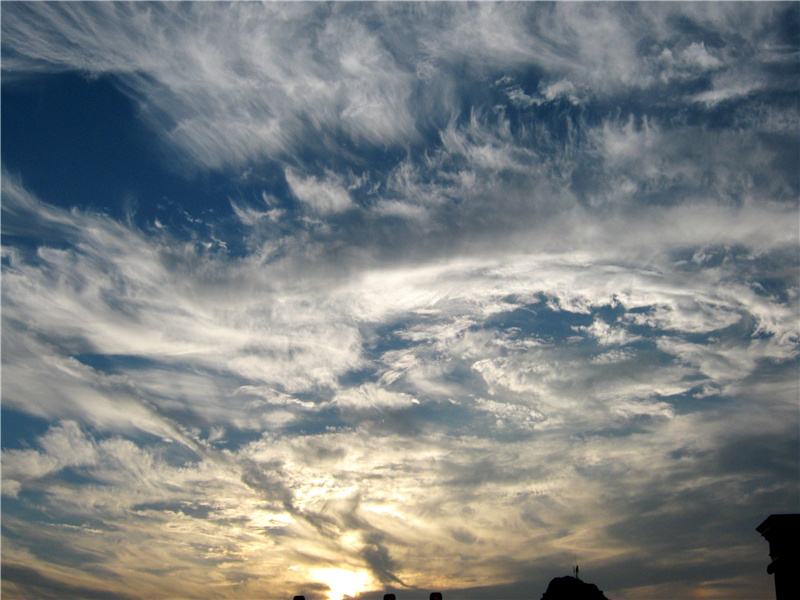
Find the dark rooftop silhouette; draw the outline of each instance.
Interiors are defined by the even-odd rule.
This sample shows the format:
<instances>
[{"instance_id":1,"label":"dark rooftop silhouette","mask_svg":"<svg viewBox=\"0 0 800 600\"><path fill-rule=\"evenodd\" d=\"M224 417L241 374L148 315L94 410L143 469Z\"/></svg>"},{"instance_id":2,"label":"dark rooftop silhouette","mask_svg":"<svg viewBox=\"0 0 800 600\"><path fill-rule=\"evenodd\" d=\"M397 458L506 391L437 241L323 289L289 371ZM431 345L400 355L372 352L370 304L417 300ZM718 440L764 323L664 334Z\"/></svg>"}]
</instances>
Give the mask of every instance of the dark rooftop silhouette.
<instances>
[{"instance_id":1,"label":"dark rooftop silhouette","mask_svg":"<svg viewBox=\"0 0 800 600\"><path fill-rule=\"evenodd\" d=\"M546 591L542 596L542 600L608 600L602 592L595 584L586 583L576 577L568 576L554 578L551 580Z\"/></svg>"},{"instance_id":2,"label":"dark rooftop silhouette","mask_svg":"<svg viewBox=\"0 0 800 600\"><path fill-rule=\"evenodd\" d=\"M767 573L774 575L776 600L795 600L800 597L800 514L772 514L755 529L769 542L769 553L771 561L767 568Z\"/></svg>"}]
</instances>

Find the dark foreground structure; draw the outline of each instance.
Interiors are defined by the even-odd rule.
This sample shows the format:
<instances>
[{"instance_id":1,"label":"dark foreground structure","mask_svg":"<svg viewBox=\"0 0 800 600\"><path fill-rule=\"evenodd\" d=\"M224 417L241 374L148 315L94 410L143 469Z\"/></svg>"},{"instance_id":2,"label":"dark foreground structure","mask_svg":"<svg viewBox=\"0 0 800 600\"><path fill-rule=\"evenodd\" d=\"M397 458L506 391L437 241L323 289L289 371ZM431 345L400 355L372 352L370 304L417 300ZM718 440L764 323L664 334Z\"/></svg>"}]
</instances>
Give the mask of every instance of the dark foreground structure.
<instances>
[{"instance_id":1,"label":"dark foreground structure","mask_svg":"<svg viewBox=\"0 0 800 600\"><path fill-rule=\"evenodd\" d=\"M766 572L774 576L776 595L776 600L797 600L800 596L800 514L772 514L755 529L769 542L769 553L771 560Z\"/></svg>"},{"instance_id":2,"label":"dark foreground structure","mask_svg":"<svg viewBox=\"0 0 800 600\"><path fill-rule=\"evenodd\" d=\"M542 600L608 600L596 585L587 583L576 577L566 576L555 578L551 580L547 589L542 597ZM441 592L434 592L430 594L430 600L443 600L443 596ZM391 593L383 595L383 600L396 600L395 594ZM294 596L293 600L305 600L305 596ZM577 574L577 567L574 572Z\"/></svg>"},{"instance_id":3,"label":"dark foreground structure","mask_svg":"<svg viewBox=\"0 0 800 600\"><path fill-rule=\"evenodd\" d=\"M608 600L602 592L596 585L585 582L575 577L566 576L552 579L541 600Z\"/></svg>"}]
</instances>

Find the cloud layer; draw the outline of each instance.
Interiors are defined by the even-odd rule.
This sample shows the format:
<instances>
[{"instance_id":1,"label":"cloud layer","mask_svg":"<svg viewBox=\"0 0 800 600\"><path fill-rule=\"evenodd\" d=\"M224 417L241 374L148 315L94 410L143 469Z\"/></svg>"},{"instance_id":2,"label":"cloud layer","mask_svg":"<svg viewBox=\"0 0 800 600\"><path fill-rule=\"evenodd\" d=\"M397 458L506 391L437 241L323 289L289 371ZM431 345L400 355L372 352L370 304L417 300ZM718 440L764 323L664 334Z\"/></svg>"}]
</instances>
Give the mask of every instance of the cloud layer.
<instances>
[{"instance_id":1,"label":"cloud layer","mask_svg":"<svg viewBox=\"0 0 800 600\"><path fill-rule=\"evenodd\" d=\"M752 529L770 513L798 510L798 87L797 6L790 4L480 4L32 3L2 7L4 95L67 71L110 80L129 101L164 172L224 178L214 209L198 216L190 196L167 219L145 207L138 220L40 197L23 164L3 163L3 418L21 427L3 446L3 593L8 596L149 598L381 596L385 589L421 599L435 587L459 598L541 595L551 577L567 573L576 553L586 576L615 598L746 597L772 592L762 574L766 548ZM337 572L359 582L337 587Z\"/></svg>"}]
</instances>

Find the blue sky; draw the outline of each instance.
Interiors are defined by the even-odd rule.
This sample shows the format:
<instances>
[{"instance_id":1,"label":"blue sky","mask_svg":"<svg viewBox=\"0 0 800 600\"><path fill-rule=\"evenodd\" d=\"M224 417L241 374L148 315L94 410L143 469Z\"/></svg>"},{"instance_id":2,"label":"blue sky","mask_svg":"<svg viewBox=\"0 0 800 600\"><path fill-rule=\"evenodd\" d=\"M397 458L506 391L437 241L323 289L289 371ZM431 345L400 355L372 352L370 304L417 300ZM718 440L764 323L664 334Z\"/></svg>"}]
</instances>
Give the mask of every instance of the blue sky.
<instances>
[{"instance_id":1,"label":"blue sky","mask_svg":"<svg viewBox=\"0 0 800 600\"><path fill-rule=\"evenodd\" d=\"M2 594L9 598L309 598L425 598L436 588L453 600L539 598L552 577L569 574L574 563L611 598L771 598L767 545L754 528L769 514L800 510L798 387L798 204L800 25L797 3L411 3L2 3Z\"/></svg>"}]
</instances>

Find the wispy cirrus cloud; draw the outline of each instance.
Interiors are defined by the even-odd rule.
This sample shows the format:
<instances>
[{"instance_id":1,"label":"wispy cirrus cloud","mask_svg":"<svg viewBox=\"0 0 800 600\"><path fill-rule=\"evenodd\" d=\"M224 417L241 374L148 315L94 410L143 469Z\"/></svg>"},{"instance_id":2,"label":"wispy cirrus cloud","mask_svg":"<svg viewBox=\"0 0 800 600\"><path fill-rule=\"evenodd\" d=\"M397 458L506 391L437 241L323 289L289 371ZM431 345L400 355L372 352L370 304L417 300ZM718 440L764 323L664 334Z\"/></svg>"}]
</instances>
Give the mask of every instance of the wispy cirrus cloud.
<instances>
[{"instance_id":1,"label":"wispy cirrus cloud","mask_svg":"<svg viewBox=\"0 0 800 600\"><path fill-rule=\"evenodd\" d=\"M6 16L6 45L15 51L6 59L8 72L23 68L80 69L94 74L113 73L121 77L123 87L140 103L142 114L163 136L165 141L205 167L218 168L284 155L304 143L306 136L344 136L374 144L403 142L413 138L415 127L408 106L412 77L397 66L393 57L367 28L348 19L346 8L306 5L265 5L231 4L225 12L211 6L157 4L143 7L135 4L66 5L31 5Z\"/></svg>"},{"instance_id":2,"label":"wispy cirrus cloud","mask_svg":"<svg viewBox=\"0 0 800 600\"><path fill-rule=\"evenodd\" d=\"M134 101L156 169L175 170L162 152L180 157L183 176L206 177L216 201L198 217L191 192L160 191L142 202L171 206L185 218L177 228L163 213L121 218L38 194L23 161L3 167L3 411L22 428L3 444L4 595L52 597L57 587L92 597L253 597L271 595L337 596L327 578L344 569L374 590L458 590L464 598L530 594L571 563L575 552L612 597L686 596L738 588L742 597L761 595L752 553L759 540L742 541L768 506L788 510L796 498L798 307L796 36L782 24L797 13L795 5L550 4L34 4L3 6L4 91L62 70L104 77Z\"/></svg>"},{"instance_id":3,"label":"wispy cirrus cloud","mask_svg":"<svg viewBox=\"0 0 800 600\"><path fill-rule=\"evenodd\" d=\"M471 69L512 71L528 64L540 69L548 81L544 96L549 100L576 87L602 94L628 88L652 88L665 78L698 80L713 71L713 87L689 97L710 104L742 94L733 90L764 90L781 84L779 78L750 77L760 65L786 61L793 52L768 31L782 7L757 10L747 4L723 11L703 5L684 10L669 6L572 4L522 8L497 5L428 7L428 18L418 20L393 7L373 6L359 12L345 5L231 5L226 12L204 5L143 5L114 3L97 5L32 5L6 12L4 70L8 75L24 70L80 69L93 74L115 73L166 142L205 167L217 168L292 154L312 141L338 147L337 136L377 145L411 144L430 123L445 122L460 111L456 97L461 84L458 65L467 60ZM405 36L395 36L383 22L403 22ZM694 23L694 29L673 26L682 19ZM708 31L716 35L714 48L704 42ZM439 93L430 97L425 90L437 88ZM740 52L742 37L748 52Z\"/></svg>"},{"instance_id":4,"label":"wispy cirrus cloud","mask_svg":"<svg viewBox=\"0 0 800 600\"><path fill-rule=\"evenodd\" d=\"M732 280L734 267L721 265L709 246L711 267L698 249L686 267L655 262L648 271L630 267L608 246L603 255L597 239L590 239L594 254L502 255L502 264L489 257L431 267L374 270L331 287L325 279L288 284L291 270L266 270L258 263L240 263L237 269L222 275L226 257L200 256L190 250L179 257L165 249L163 240L132 231L126 233L141 251L114 252L122 238L99 233L121 227L103 216L69 214L45 206L39 215L56 214L49 225L84 234L74 242L78 252L39 250L36 263L14 254L4 283L6 338L20 341L6 357L10 373L16 356L21 362L50 355L58 368L51 388L69 389L56 381L74 380L79 395L103 381L114 390L127 389L132 399L139 395L179 404L211 421L225 418L215 407L241 377L252 386L275 385L276 394L339 388L341 376L369 365L368 346L376 330L402 319L407 325L395 334L407 349L387 351L409 382L424 382L429 394L441 384L432 384L463 358L474 362L472 369L512 392L557 391L522 365L540 365L538 373L570 360L565 348L538 343L519 345L525 334L510 329L508 339L483 340L477 332L502 315L526 311L534 322L540 309L556 320L561 313L576 315L574 324L542 334L552 340L598 340L598 358L612 348L629 349L646 335L657 347L720 383L729 369L736 378L755 369L759 359L789 358L795 345L792 305L777 305L757 287ZM782 252L791 244L792 232L775 235L786 221L783 210L744 212L720 229L737 240L763 225L760 219L771 218L773 250L762 246L732 260L740 267ZM95 355L120 356L118 369L136 369L136 385L95 372L88 357ZM768 339L724 347L686 340L686 336L708 335L727 330L734 336L760 333ZM238 289L237 298L205 296L202 307L192 300L214 282ZM668 229L661 241L663 254L681 250L692 242ZM625 318L610 322L591 316L594 310L614 305L625 311ZM51 394L15 392L13 382L6 392L7 404L26 397L47 398ZM614 239L627 257L642 235L638 233L629 241ZM434 356L448 357L444 373L428 366ZM503 359L494 367L503 379L491 377L492 356L503 348ZM174 274L192 272L214 278L176 280ZM36 313L35 338L21 328ZM695 376L684 387L671 385L670 392L687 391L698 384ZM124 357L147 357L148 363L126 365ZM646 237L652 252L659 239L651 232ZM189 364L203 367L203 372L182 372ZM16 209L12 196L6 196L9 215ZM708 227L697 225L698 213L688 212L697 227L707 233ZM618 356L624 365L632 355L623 353ZM650 395L635 386L632 395ZM174 277L167 286L167 264ZM573 386L579 370L568 375ZM709 214L713 220L732 213ZM15 220L6 218L6 225L13 229ZM659 369L670 381L677 377ZM386 372L384 381L398 381ZM478 362L475 347L483 348ZM30 299L30 289L41 289Z\"/></svg>"},{"instance_id":5,"label":"wispy cirrus cloud","mask_svg":"<svg viewBox=\"0 0 800 600\"><path fill-rule=\"evenodd\" d=\"M340 177L333 173L326 173L325 177L318 179L314 175L304 178L290 169L286 172L287 182L293 193L299 200L309 205L313 211L324 214L344 211L352 207L353 203L349 193Z\"/></svg>"},{"instance_id":6,"label":"wispy cirrus cloud","mask_svg":"<svg viewBox=\"0 0 800 600\"><path fill-rule=\"evenodd\" d=\"M596 471L617 480L600 466L620 462L632 470L631 483L665 467L689 440L709 435L704 408L705 398L748 397L755 392L748 380L765 364L785 365L796 353L796 290L783 303L735 276L744 267L783 252L792 244L784 209L719 210L707 217L731 219L721 235L741 240L752 231L752 249L720 263L713 245L673 263L669 255L706 239L692 210L677 222L694 224L680 235L639 231L613 241L584 236L593 253L553 249L548 253L486 255L418 267L380 266L335 282L323 276L301 277L287 264L265 269L264 264L166 247L161 236L126 229L106 217L43 206L36 212L51 231L72 236L72 251L39 250L35 257L8 252L4 280L5 404L58 422L38 443L38 449L4 453L4 490L15 497L44 483L52 502L71 508L86 491L76 483L59 492L50 481L67 478L73 467L130 488L131 509L158 528L139 538L149 545L167 523L185 535L214 536L242 505L242 494L220 504L216 485L246 489L257 504L263 471L269 469L269 498L284 503L272 510L268 530L303 541L308 567L369 542L348 524L355 513L387 536L381 547L409 572L416 570L407 550L431 535L457 543L467 565L510 549L492 550L500 523L485 511L489 501L533 527L564 528L559 511L534 499L555 498L588 514L600 508L588 498L568 490L602 485L586 474ZM123 442L98 442L65 419L77 419L104 430L147 433L178 442L191 455L212 453L180 476L194 481L193 470L208 468L215 484L205 491L180 485L165 498L161 487L184 479L154 460L164 450ZM253 555L246 528L239 535L226 534L213 562ZM567 440L580 431L622 431L636 424L634 431L610 450L602 434L577 452ZM13 198L35 199L6 177L5 226L12 230L23 211ZM590 555L608 553L608 538L573 530L569 544L580 544ZM298 437L297 455L281 451L294 427L324 428L324 437ZM472 536L459 535L463 516L446 517L449 507L465 503L482 508L470 516ZM103 452L127 448L141 458L121 471ZM791 403L778 379L769 394L771 410L787 410ZM653 454L638 444L661 444L665 463L639 463L631 457ZM646 268L628 264L635 248L660 256ZM437 487L440 508L431 512L429 494L417 486L422 479ZM521 554L535 560L564 550L557 543ZM740 418L742 404L726 402L712 414ZM437 581L455 585L459 575L442 562ZM102 517L113 528L132 526L121 512ZM467 481L464 469L478 450L485 457ZM119 492L106 488L92 506L115 502ZM269 431L250 445L237 441L247 431ZM142 554L114 559L119 574ZM782 433L770 419L762 444ZM779 235L758 236L764 218ZM137 491L142 475L152 481L152 492ZM198 305L194 299L206 289L217 290ZM364 474L375 472L375 488L364 484ZM112 364L92 363L92 356L111 357ZM608 527L622 518L622 513L607 514ZM683 480L708 475L689 469ZM275 489L294 490L290 496L273 496ZM352 566L364 564L357 554L349 555ZM126 253L113 251L125 239ZM236 288L235 298L219 291ZM530 463L517 461L530 451Z\"/></svg>"}]
</instances>

